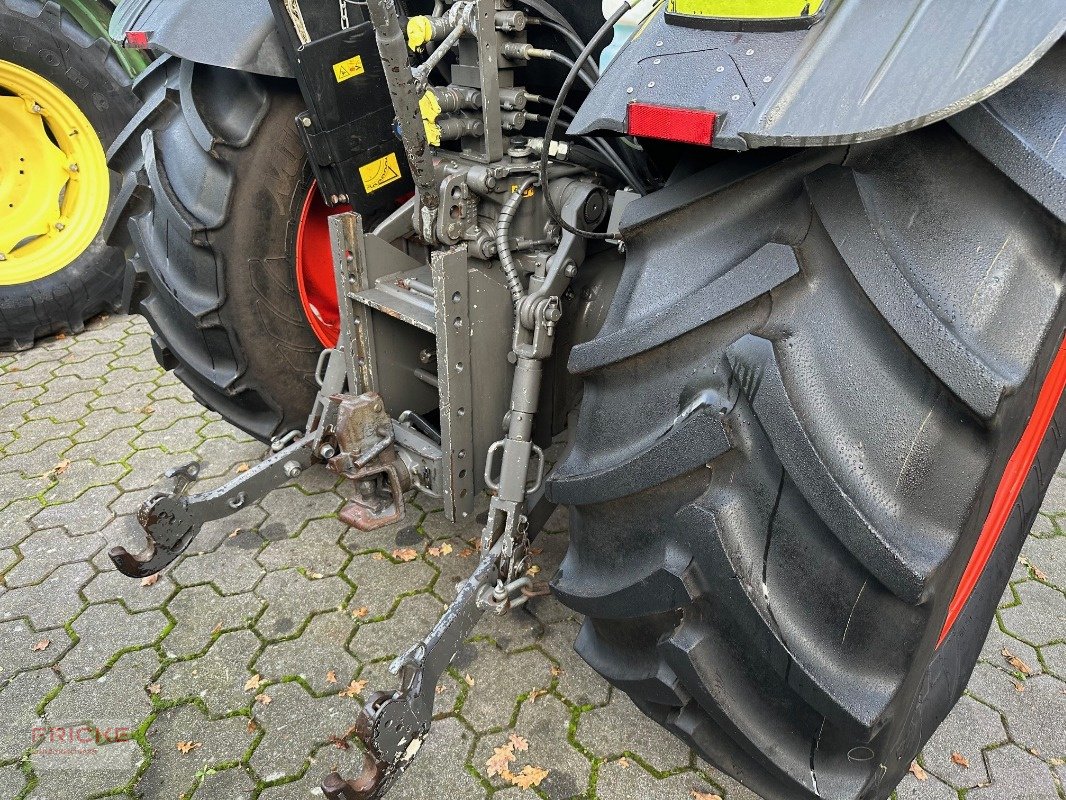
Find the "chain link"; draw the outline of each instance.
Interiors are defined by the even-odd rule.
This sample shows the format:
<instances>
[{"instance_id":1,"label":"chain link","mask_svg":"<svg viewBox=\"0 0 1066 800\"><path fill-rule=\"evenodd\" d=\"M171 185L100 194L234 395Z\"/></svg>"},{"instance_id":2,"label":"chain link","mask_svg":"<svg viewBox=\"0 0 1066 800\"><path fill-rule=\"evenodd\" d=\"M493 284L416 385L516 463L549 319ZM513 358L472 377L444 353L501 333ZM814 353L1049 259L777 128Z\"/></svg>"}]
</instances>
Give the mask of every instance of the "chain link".
<instances>
[{"instance_id":1,"label":"chain link","mask_svg":"<svg viewBox=\"0 0 1066 800\"><path fill-rule=\"evenodd\" d=\"M299 4L299 0L285 0L285 5L296 32L301 44L307 44L311 38L305 24Z\"/></svg>"}]
</instances>

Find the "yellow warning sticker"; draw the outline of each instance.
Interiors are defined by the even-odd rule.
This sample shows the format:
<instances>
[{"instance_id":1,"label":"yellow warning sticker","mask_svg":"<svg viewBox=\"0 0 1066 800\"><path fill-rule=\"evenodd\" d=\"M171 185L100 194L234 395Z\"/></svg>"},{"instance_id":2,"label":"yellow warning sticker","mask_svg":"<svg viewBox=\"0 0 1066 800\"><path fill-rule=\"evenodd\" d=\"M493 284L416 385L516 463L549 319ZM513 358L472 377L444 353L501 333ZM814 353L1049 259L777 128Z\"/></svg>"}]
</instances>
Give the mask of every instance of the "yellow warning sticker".
<instances>
[{"instance_id":1,"label":"yellow warning sticker","mask_svg":"<svg viewBox=\"0 0 1066 800\"><path fill-rule=\"evenodd\" d=\"M527 199L535 196L536 192L533 187L529 187L524 191L522 196ZM511 193L513 194L518 192L519 188L519 184L511 184Z\"/></svg>"},{"instance_id":2,"label":"yellow warning sticker","mask_svg":"<svg viewBox=\"0 0 1066 800\"><path fill-rule=\"evenodd\" d=\"M398 180L402 177L401 170L396 153L391 153L386 156L364 165L359 169L365 190L369 194L374 192L389 184Z\"/></svg>"},{"instance_id":3,"label":"yellow warning sticker","mask_svg":"<svg viewBox=\"0 0 1066 800\"><path fill-rule=\"evenodd\" d=\"M365 70L361 56L356 56L349 59L334 64L333 68L337 82L340 83L365 73Z\"/></svg>"}]
</instances>

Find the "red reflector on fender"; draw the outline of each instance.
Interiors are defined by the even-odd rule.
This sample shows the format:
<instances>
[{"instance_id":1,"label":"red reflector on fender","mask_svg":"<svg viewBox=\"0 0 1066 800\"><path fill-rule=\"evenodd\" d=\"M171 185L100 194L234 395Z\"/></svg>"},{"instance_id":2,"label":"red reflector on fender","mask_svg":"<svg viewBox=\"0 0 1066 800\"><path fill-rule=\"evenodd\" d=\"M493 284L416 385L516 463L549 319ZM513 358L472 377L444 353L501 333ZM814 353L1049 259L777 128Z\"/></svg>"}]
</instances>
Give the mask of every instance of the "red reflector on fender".
<instances>
[{"instance_id":1,"label":"red reflector on fender","mask_svg":"<svg viewBox=\"0 0 1066 800\"><path fill-rule=\"evenodd\" d=\"M1007 465L975 548L953 597L937 645L938 649L945 640L977 585L1012 514L1066 389L1066 340L1064 340L1044 382L1031 417L1012 456Z\"/></svg>"},{"instance_id":2,"label":"red reflector on fender","mask_svg":"<svg viewBox=\"0 0 1066 800\"><path fill-rule=\"evenodd\" d=\"M632 101L628 107L628 117L627 132L631 135L706 146L712 145L718 114L714 112L654 105Z\"/></svg>"},{"instance_id":3,"label":"red reflector on fender","mask_svg":"<svg viewBox=\"0 0 1066 800\"><path fill-rule=\"evenodd\" d=\"M144 50L149 48L149 41L150 33L145 31L130 31L125 34L124 43L127 48Z\"/></svg>"}]
</instances>

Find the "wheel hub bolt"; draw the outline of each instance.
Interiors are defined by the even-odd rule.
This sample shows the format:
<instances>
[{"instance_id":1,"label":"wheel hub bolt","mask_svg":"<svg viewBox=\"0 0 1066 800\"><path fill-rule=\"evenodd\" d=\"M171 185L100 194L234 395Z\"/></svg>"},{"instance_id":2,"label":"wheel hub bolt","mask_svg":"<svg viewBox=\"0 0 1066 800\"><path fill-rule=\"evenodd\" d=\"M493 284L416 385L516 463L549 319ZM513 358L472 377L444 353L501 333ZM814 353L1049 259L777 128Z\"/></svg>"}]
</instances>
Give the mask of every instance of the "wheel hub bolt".
<instances>
[{"instance_id":1,"label":"wheel hub bolt","mask_svg":"<svg viewBox=\"0 0 1066 800\"><path fill-rule=\"evenodd\" d=\"M62 232L65 228L65 224L60 222L55 224L55 226L54 226L56 230Z\"/></svg>"},{"instance_id":2,"label":"wheel hub bolt","mask_svg":"<svg viewBox=\"0 0 1066 800\"><path fill-rule=\"evenodd\" d=\"M41 113L43 109L41 105L40 104L35 102L32 107L33 114L34 113Z\"/></svg>"},{"instance_id":3,"label":"wheel hub bolt","mask_svg":"<svg viewBox=\"0 0 1066 800\"><path fill-rule=\"evenodd\" d=\"M6 261L8 259L7 258L6 254L2 253L0 253L0 262Z\"/></svg>"},{"instance_id":4,"label":"wheel hub bolt","mask_svg":"<svg viewBox=\"0 0 1066 800\"><path fill-rule=\"evenodd\" d=\"M75 173L79 172L80 168L78 164L74 163L69 166L69 171Z\"/></svg>"}]
</instances>

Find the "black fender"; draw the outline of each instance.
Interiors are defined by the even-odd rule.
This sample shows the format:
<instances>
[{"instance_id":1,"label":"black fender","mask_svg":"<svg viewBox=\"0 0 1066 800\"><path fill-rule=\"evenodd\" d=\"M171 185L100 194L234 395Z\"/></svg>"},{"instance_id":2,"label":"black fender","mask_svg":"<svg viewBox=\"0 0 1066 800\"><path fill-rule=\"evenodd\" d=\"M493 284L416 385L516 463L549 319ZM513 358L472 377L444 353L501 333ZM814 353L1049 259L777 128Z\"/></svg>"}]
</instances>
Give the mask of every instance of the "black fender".
<instances>
[{"instance_id":1,"label":"black fender","mask_svg":"<svg viewBox=\"0 0 1066 800\"><path fill-rule=\"evenodd\" d=\"M222 0L123 0L117 4L108 33L114 41L123 42L128 31L147 33L149 47L156 52L167 53L189 61L265 75L292 78L294 74L282 44L268 0L243 0L239 3Z\"/></svg>"},{"instance_id":2,"label":"black fender","mask_svg":"<svg viewBox=\"0 0 1066 800\"><path fill-rule=\"evenodd\" d=\"M833 146L885 138L938 121L977 105L1024 75L1066 32L1062 0L925 0L834 0L806 28L725 24L711 29L678 23L661 2L606 71L568 129L573 136L600 131L625 132L630 102L714 112L718 115L713 147L735 150L779 146Z\"/></svg>"}]
</instances>

